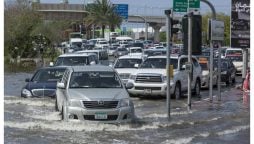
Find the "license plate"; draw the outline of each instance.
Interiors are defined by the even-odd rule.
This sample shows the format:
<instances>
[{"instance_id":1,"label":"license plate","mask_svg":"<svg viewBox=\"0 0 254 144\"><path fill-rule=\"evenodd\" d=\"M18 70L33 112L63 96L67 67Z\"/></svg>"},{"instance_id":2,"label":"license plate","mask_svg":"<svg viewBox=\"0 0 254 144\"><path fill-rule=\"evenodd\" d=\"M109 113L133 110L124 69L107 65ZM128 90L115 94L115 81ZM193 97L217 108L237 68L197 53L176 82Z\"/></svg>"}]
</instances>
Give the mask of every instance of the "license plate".
<instances>
[{"instance_id":1,"label":"license plate","mask_svg":"<svg viewBox=\"0 0 254 144\"><path fill-rule=\"evenodd\" d=\"M147 94L151 94L152 92L152 90L150 89L144 89L144 93Z\"/></svg>"},{"instance_id":2,"label":"license plate","mask_svg":"<svg viewBox=\"0 0 254 144\"><path fill-rule=\"evenodd\" d=\"M99 113L95 113L95 119L107 119L107 114L103 112L97 112Z\"/></svg>"}]
</instances>

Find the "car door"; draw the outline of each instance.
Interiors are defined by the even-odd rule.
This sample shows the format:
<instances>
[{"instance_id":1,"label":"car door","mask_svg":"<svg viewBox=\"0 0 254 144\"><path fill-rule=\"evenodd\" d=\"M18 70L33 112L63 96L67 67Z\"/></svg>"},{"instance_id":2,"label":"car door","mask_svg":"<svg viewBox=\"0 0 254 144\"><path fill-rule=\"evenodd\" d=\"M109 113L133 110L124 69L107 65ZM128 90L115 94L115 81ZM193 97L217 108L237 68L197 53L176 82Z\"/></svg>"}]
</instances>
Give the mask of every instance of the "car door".
<instances>
[{"instance_id":1,"label":"car door","mask_svg":"<svg viewBox=\"0 0 254 144\"><path fill-rule=\"evenodd\" d=\"M185 56L184 58L180 58L179 61L179 73L178 78L180 79L181 83L181 87L183 91L186 91L188 87L188 74L184 68L183 69L183 65L186 65L186 63L188 60Z\"/></svg>"},{"instance_id":2,"label":"car door","mask_svg":"<svg viewBox=\"0 0 254 144\"><path fill-rule=\"evenodd\" d=\"M61 81L59 82L64 83L65 87L66 88L57 88L57 101L58 109L61 111L63 105L67 98L67 97L68 81L70 73L70 70L67 69L64 74Z\"/></svg>"},{"instance_id":3,"label":"car door","mask_svg":"<svg viewBox=\"0 0 254 144\"><path fill-rule=\"evenodd\" d=\"M232 61L227 62L229 63L229 67L232 80L233 79L235 79L236 73L236 69L233 63L232 62Z\"/></svg>"}]
</instances>

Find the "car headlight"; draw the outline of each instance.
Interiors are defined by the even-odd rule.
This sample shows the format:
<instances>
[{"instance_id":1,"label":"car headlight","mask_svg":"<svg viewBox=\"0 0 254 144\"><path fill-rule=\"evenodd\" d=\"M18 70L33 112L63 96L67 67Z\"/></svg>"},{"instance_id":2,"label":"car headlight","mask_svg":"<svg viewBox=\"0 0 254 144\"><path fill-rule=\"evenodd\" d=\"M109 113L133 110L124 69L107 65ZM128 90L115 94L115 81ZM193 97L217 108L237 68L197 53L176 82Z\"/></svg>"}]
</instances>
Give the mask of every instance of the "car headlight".
<instances>
[{"instance_id":1,"label":"car headlight","mask_svg":"<svg viewBox=\"0 0 254 144\"><path fill-rule=\"evenodd\" d=\"M26 89L23 89L22 92L22 94L26 96L27 97L31 97L32 95L30 91Z\"/></svg>"},{"instance_id":2,"label":"car headlight","mask_svg":"<svg viewBox=\"0 0 254 144\"><path fill-rule=\"evenodd\" d=\"M220 73L222 74L227 74L227 71L223 71L223 72Z\"/></svg>"},{"instance_id":3,"label":"car headlight","mask_svg":"<svg viewBox=\"0 0 254 144\"><path fill-rule=\"evenodd\" d=\"M167 82L167 76L166 76L161 77L163 78L163 82Z\"/></svg>"},{"instance_id":4,"label":"car headlight","mask_svg":"<svg viewBox=\"0 0 254 144\"><path fill-rule=\"evenodd\" d=\"M128 99L123 99L121 100L120 101L120 107L128 107L130 104L130 100Z\"/></svg>"},{"instance_id":5,"label":"car headlight","mask_svg":"<svg viewBox=\"0 0 254 144\"><path fill-rule=\"evenodd\" d=\"M129 79L135 80L136 79L136 75L130 75Z\"/></svg>"},{"instance_id":6,"label":"car headlight","mask_svg":"<svg viewBox=\"0 0 254 144\"><path fill-rule=\"evenodd\" d=\"M74 107L81 107L80 101L79 100L71 99L69 101L69 106Z\"/></svg>"}]
</instances>

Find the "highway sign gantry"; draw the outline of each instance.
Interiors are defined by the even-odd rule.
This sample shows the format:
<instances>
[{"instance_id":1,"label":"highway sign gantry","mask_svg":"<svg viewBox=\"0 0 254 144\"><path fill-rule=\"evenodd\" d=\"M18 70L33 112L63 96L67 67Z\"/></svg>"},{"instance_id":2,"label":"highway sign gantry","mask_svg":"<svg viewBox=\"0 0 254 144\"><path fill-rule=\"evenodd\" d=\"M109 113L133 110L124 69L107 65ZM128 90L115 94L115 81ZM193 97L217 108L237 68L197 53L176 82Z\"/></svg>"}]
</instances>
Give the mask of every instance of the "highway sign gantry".
<instances>
[{"instance_id":1,"label":"highway sign gantry","mask_svg":"<svg viewBox=\"0 0 254 144\"><path fill-rule=\"evenodd\" d=\"M173 11L176 12L187 12L188 8L188 2L189 4L189 8L194 9L199 9L200 7L200 0L174 0L173 3Z\"/></svg>"}]
</instances>

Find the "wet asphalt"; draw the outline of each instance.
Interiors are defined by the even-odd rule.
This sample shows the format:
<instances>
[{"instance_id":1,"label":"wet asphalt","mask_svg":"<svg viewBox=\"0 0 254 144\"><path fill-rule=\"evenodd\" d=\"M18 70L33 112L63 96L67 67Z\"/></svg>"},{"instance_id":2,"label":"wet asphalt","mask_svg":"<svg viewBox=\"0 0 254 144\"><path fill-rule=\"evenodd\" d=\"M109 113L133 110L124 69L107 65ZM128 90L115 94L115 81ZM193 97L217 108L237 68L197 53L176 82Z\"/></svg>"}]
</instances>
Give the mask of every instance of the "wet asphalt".
<instances>
[{"instance_id":1,"label":"wet asphalt","mask_svg":"<svg viewBox=\"0 0 254 144\"><path fill-rule=\"evenodd\" d=\"M54 143L58 144L69 143L109 143L120 144L144 143L181 144L185 143L212 144L217 143L246 144L250 143L250 112L249 108L242 100L242 91L234 87L240 84L242 78L238 77L235 85L228 86L222 85L222 100L218 103L215 88L214 93L213 102L209 102L209 90L202 90L200 99L196 97L192 98L192 106L191 110L187 111L187 95L179 100L171 99L171 116L168 120L166 112L166 99L162 97L132 97L134 104L137 118L134 122L125 124L107 124L101 123L73 121L65 122L61 121L59 113L54 110L54 99L50 98L21 98L20 95L21 88L25 85L25 79L33 75L26 73L17 73L15 74L5 74L4 79L4 139L5 143L14 144L18 143L21 144L50 144Z\"/></svg>"}]
</instances>

